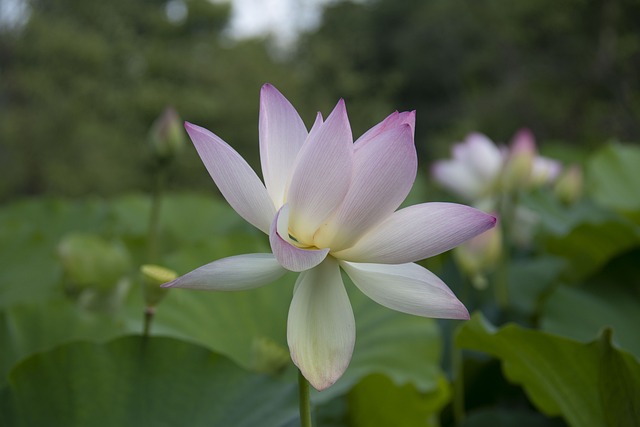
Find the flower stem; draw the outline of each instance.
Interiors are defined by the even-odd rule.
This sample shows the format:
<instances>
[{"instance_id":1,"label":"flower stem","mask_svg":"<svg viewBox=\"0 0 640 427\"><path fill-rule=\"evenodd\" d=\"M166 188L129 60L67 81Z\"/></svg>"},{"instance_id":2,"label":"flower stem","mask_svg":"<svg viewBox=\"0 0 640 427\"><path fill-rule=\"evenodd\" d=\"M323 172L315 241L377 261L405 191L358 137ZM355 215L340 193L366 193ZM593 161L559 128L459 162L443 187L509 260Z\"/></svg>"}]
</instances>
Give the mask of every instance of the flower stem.
<instances>
[{"instance_id":1,"label":"flower stem","mask_svg":"<svg viewBox=\"0 0 640 427\"><path fill-rule=\"evenodd\" d=\"M457 425L461 425L465 418L464 386L464 373L462 353L461 349L454 345L452 351L452 365L454 377L453 380L453 413L456 426Z\"/></svg>"},{"instance_id":2,"label":"flower stem","mask_svg":"<svg viewBox=\"0 0 640 427\"><path fill-rule=\"evenodd\" d=\"M159 224L160 215L165 178L163 168L156 166L154 169L154 186L152 194L147 241L147 263L155 263L158 256ZM154 306L149 305L146 300L146 306L144 311L143 336L147 338L150 334L151 326L155 312Z\"/></svg>"},{"instance_id":3,"label":"flower stem","mask_svg":"<svg viewBox=\"0 0 640 427\"><path fill-rule=\"evenodd\" d=\"M298 372L299 396L299 405L300 411L301 427L312 427L311 413L310 400L310 387L308 382L299 370Z\"/></svg>"},{"instance_id":4,"label":"flower stem","mask_svg":"<svg viewBox=\"0 0 640 427\"><path fill-rule=\"evenodd\" d=\"M153 318L154 317L155 311L154 307L149 306L145 308L144 315L143 337L147 337L150 335L150 331Z\"/></svg>"},{"instance_id":5,"label":"flower stem","mask_svg":"<svg viewBox=\"0 0 640 427\"><path fill-rule=\"evenodd\" d=\"M153 188L150 212L148 233L147 262L150 263L155 263L158 255L159 222L164 185L164 173L161 167L157 167L154 173L155 177L154 188Z\"/></svg>"}]
</instances>

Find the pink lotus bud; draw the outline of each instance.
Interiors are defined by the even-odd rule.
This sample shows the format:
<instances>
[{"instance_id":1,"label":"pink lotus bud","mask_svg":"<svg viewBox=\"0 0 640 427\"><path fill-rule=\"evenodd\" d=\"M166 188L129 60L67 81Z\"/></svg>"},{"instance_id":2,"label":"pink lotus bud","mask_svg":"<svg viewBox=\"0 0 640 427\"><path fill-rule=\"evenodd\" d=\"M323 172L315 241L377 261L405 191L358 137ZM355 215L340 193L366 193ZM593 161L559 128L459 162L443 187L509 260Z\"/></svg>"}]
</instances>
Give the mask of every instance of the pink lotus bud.
<instances>
[{"instance_id":1,"label":"pink lotus bud","mask_svg":"<svg viewBox=\"0 0 640 427\"><path fill-rule=\"evenodd\" d=\"M530 184L532 168L537 151L534 137L530 130L526 129L522 129L515 134L505 164L502 176L502 182L504 190L515 190L521 188Z\"/></svg>"}]
</instances>

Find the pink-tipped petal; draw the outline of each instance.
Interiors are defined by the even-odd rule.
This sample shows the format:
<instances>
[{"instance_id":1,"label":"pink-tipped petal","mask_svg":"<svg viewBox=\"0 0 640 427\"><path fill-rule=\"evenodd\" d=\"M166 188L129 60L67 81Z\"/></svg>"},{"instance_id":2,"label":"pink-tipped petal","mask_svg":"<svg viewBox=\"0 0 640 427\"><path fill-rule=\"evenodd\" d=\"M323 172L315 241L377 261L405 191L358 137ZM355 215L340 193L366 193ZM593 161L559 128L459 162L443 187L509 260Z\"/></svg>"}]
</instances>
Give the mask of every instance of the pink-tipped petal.
<instances>
[{"instance_id":1,"label":"pink-tipped petal","mask_svg":"<svg viewBox=\"0 0 640 427\"><path fill-rule=\"evenodd\" d=\"M367 233L352 247L333 254L336 258L356 262L395 264L401 264L413 262L440 254L485 231L495 225L496 218L490 215L471 207L459 204L434 202L411 206L400 210L394 213L377 227Z\"/></svg>"},{"instance_id":2,"label":"pink-tipped petal","mask_svg":"<svg viewBox=\"0 0 640 427\"><path fill-rule=\"evenodd\" d=\"M352 246L367 230L376 225L393 213L407 196L415 179L417 168L417 157L411 128L407 123L389 129L375 136L362 148L355 152L353 175L351 185L343 201L332 217L329 218L314 236L314 243L319 247L330 247L334 252Z\"/></svg>"},{"instance_id":3,"label":"pink-tipped petal","mask_svg":"<svg viewBox=\"0 0 640 427\"><path fill-rule=\"evenodd\" d=\"M284 205L276 215L271 225L269 238L273 254L281 265L288 270L298 272L308 270L320 264L327 256L329 249L304 249L296 246L290 242L287 229L288 215L289 217L288 205Z\"/></svg>"},{"instance_id":4,"label":"pink-tipped petal","mask_svg":"<svg viewBox=\"0 0 640 427\"><path fill-rule=\"evenodd\" d=\"M248 254L224 258L202 266L174 280L163 285L164 288L185 288L203 290L230 291L245 290L262 286L271 283L284 275L286 271L278 262L272 254L259 253L257 254Z\"/></svg>"},{"instance_id":5,"label":"pink-tipped petal","mask_svg":"<svg viewBox=\"0 0 640 427\"><path fill-rule=\"evenodd\" d=\"M355 343L355 322L352 309L341 276L337 261L328 257L323 263L311 270L302 273L298 279L289 311L287 329L287 339L293 361L308 381L318 390L326 389L340 378L349 364Z\"/></svg>"},{"instance_id":6,"label":"pink-tipped petal","mask_svg":"<svg viewBox=\"0 0 640 427\"><path fill-rule=\"evenodd\" d=\"M261 89L259 127L260 151L262 170L267 190L277 209L284 203L285 191L296 157L308 134L305 125L296 110L291 104L276 88L269 84L265 84Z\"/></svg>"},{"instance_id":7,"label":"pink-tipped petal","mask_svg":"<svg viewBox=\"0 0 640 427\"><path fill-rule=\"evenodd\" d=\"M353 263L343 261L339 263L358 288L367 296L378 303L389 308L406 313L426 317L456 319L468 319L469 315L467 310L442 280L428 270L414 263L393 265L377 264Z\"/></svg>"},{"instance_id":8,"label":"pink-tipped petal","mask_svg":"<svg viewBox=\"0 0 640 427\"><path fill-rule=\"evenodd\" d=\"M365 146L370 141L381 133L398 126L405 124L409 125L413 134L415 130L415 111L398 113L400 112L395 111L384 119L384 120L373 127L366 132L354 142L356 151Z\"/></svg>"},{"instance_id":9,"label":"pink-tipped petal","mask_svg":"<svg viewBox=\"0 0 640 427\"><path fill-rule=\"evenodd\" d=\"M351 179L353 162L353 146L351 132L344 101L340 100L333 111L322 125L314 127L298 156L288 192L287 199L291 212L289 226L293 234L302 242L309 244L313 241L313 236L320 225L338 206L348 190Z\"/></svg>"},{"instance_id":10,"label":"pink-tipped petal","mask_svg":"<svg viewBox=\"0 0 640 427\"><path fill-rule=\"evenodd\" d=\"M268 234L270 225L276 211L272 202L263 184L253 170L237 152L221 139L206 129L190 123L185 123L185 128L206 168L222 194L235 211L247 221L259 229Z\"/></svg>"}]
</instances>

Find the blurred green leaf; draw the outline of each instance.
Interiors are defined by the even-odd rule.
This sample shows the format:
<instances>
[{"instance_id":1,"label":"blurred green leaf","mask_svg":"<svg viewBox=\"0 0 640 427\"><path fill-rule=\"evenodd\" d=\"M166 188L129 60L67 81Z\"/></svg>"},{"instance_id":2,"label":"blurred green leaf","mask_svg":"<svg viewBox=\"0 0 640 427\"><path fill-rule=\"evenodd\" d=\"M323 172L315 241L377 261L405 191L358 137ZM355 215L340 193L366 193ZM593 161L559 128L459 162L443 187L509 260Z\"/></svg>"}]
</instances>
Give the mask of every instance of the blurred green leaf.
<instances>
[{"instance_id":1,"label":"blurred green leaf","mask_svg":"<svg viewBox=\"0 0 640 427\"><path fill-rule=\"evenodd\" d=\"M564 424L557 423L532 410L528 411L520 408L492 408L484 408L470 412L464 420L461 427L527 427L564 426Z\"/></svg>"},{"instance_id":2,"label":"blurred green leaf","mask_svg":"<svg viewBox=\"0 0 640 427\"><path fill-rule=\"evenodd\" d=\"M613 258L635 247L640 247L640 227L629 219L587 199L567 207L548 192L539 191L525 196L523 201L527 207L539 216L541 232L538 238L542 249L551 255L563 258L568 261L563 275L565 279L578 280L593 274Z\"/></svg>"},{"instance_id":3,"label":"blurred green leaf","mask_svg":"<svg viewBox=\"0 0 640 427\"><path fill-rule=\"evenodd\" d=\"M637 360L615 349L611 344L611 329L606 329L598 342L600 353L599 385L606 424L610 426L640 426L640 368Z\"/></svg>"},{"instance_id":4,"label":"blurred green leaf","mask_svg":"<svg viewBox=\"0 0 640 427\"><path fill-rule=\"evenodd\" d=\"M573 280L586 277L597 271L613 258L640 245L640 228L624 218L619 218L598 222L581 224L570 231L567 235L561 236L548 237L544 247L552 254L563 257L569 262L564 275Z\"/></svg>"},{"instance_id":5,"label":"blurred green leaf","mask_svg":"<svg viewBox=\"0 0 640 427\"><path fill-rule=\"evenodd\" d=\"M537 258L515 259L509 266L509 292L510 304L519 311L528 315L536 314L536 311L543 295L549 290L565 267L565 262L561 257L544 256Z\"/></svg>"},{"instance_id":6,"label":"blurred green leaf","mask_svg":"<svg viewBox=\"0 0 640 427\"><path fill-rule=\"evenodd\" d=\"M284 426L297 418L297 403L295 386L264 375L252 374L242 370L225 358L197 345L169 338L147 338L129 336L103 344L71 343L28 358L11 371L10 385L0 391L0 420L4 426L159 426Z\"/></svg>"},{"instance_id":7,"label":"blurred green leaf","mask_svg":"<svg viewBox=\"0 0 640 427\"><path fill-rule=\"evenodd\" d=\"M444 377L439 380L437 389L430 393L421 393L410 384L398 385L384 375L375 374L365 378L353 388L349 395L349 417L351 421L350 425L354 427L385 427L389 426L400 427L434 427L439 426L438 414L450 399L450 391L448 382Z\"/></svg>"},{"instance_id":8,"label":"blurred green leaf","mask_svg":"<svg viewBox=\"0 0 640 427\"><path fill-rule=\"evenodd\" d=\"M291 274L270 285L249 291L237 292L212 292L172 289L158 309L152 332L159 335L171 336L194 341L229 357L244 367L255 370L255 340L266 338L286 349L286 328L288 309L291 299L295 275ZM412 383L421 391L431 391L436 390L441 373L439 365L442 347L437 324L432 320L395 312L379 305L368 298L347 282L347 288L354 311L357 329L356 345L351 363L343 377L329 389L313 395L316 401L323 402L346 392L364 377L372 373L383 373L393 379L396 384Z\"/></svg>"},{"instance_id":9,"label":"blurred green leaf","mask_svg":"<svg viewBox=\"0 0 640 427\"><path fill-rule=\"evenodd\" d=\"M0 210L0 266L0 308L16 303L43 301L56 295L62 269L56 255L56 246L62 237L70 231L83 232L92 232L104 227L108 217L108 213L105 203L90 199L80 202L49 199L32 199L3 206Z\"/></svg>"},{"instance_id":10,"label":"blurred green leaf","mask_svg":"<svg viewBox=\"0 0 640 427\"><path fill-rule=\"evenodd\" d=\"M112 288L130 270L131 260L128 251L119 241L109 241L96 234L80 233L70 233L64 237L57 247L58 256L63 266L66 277L75 288L88 288L93 287L101 290Z\"/></svg>"},{"instance_id":11,"label":"blurred green leaf","mask_svg":"<svg viewBox=\"0 0 640 427\"><path fill-rule=\"evenodd\" d=\"M631 356L611 346L609 335L605 334L595 342L584 344L538 331L528 330L512 324L496 331L481 315L477 314L460 328L456 341L460 347L489 353L501 360L505 374L509 380L522 386L538 409L549 416L562 415L571 426L636 425L626 415L638 410L639 400L630 391L637 390L640 384L636 382L640 374L640 364ZM622 369L629 378L623 381L611 380L604 382L606 378L616 375ZM610 397L611 393L623 401L613 401ZM620 408L625 408L625 412L615 412Z\"/></svg>"},{"instance_id":12,"label":"blurred green leaf","mask_svg":"<svg viewBox=\"0 0 640 427\"><path fill-rule=\"evenodd\" d=\"M0 311L0 373L0 384L4 384L6 380L6 375L14 364L25 357L66 342L81 339L100 341L110 339L124 333L132 331L131 327L122 316L116 317L102 313L85 310L65 299L55 299L45 303L17 304Z\"/></svg>"},{"instance_id":13,"label":"blurred green leaf","mask_svg":"<svg viewBox=\"0 0 640 427\"><path fill-rule=\"evenodd\" d=\"M606 327L612 328L614 332L613 340L616 344L640 358L640 341L638 337L638 325L640 325L640 302L629 294L611 286L600 286L588 289L579 289L560 286L546 300L541 317L541 328L546 331L586 342L592 340Z\"/></svg>"},{"instance_id":14,"label":"blurred green leaf","mask_svg":"<svg viewBox=\"0 0 640 427\"><path fill-rule=\"evenodd\" d=\"M614 144L610 144L600 150L592 156L587 165L587 188L590 195L597 201L603 205L628 214L640 224L640 197L638 197L638 190L640 186L640 150L637 146Z\"/></svg>"}]
</instances>

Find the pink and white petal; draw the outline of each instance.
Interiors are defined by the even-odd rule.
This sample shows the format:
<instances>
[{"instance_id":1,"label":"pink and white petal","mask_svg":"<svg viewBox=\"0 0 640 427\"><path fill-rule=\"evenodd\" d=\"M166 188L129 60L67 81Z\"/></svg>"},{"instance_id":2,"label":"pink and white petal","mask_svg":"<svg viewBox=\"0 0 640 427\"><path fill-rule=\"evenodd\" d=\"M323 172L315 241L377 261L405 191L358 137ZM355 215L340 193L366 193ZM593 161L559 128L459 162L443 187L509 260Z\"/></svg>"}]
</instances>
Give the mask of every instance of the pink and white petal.
<instances>
[{"instance_id":1,"label":"pink and white petal","mask_svg":"<svg viewBox=\"0 0 640 427\"><path fill-rule=\"evenodd\" d=\"M384 120L373 127L366 132L354 142L356 151L365 146L370 141L381 133L386 131L394 127L406 124L410 126L413 134L415 127L415 111L398 113L400 112L395 111L384 119Z\"/></svg>"},{"instance_id":2,"label":"pink and white petal","mask_svg":"<svg viewBox=\"0 0 640 427\"><path fill-rule=\"evenodd\" d=\"M435 202L411 206L397 211L378 226L366 234L352 247L342 251L333 253L335 257L346 261L391 264L402 264L416 261L440 254L495 226L496 218L472 207L456 204Z\"/></svg>"},{"instance_id":3,"label":"pink and white petal","mask_svg":"<svg viewBox=\"0 0 640 427\"><path fill-rule=\"evenodd\" d=\"M307 129L299 115L292 105L276 88L269 84L265 84L261 89L260 104L259 129L260 150L261 164L266 187L275 207L279 208L284 203L285 189L288 181L297 155L308 135Z\"/></svg>"},{"instance_id":4,"label":"pink and white petal","mask_svg":"<svg viewBox=\"0 0 640 427\"><path fill-rule=\"evenodd\" d=\"M313 236L320 225L338 206L348 190L351 180L353 161L353 146L351 132L344 101L340 100L333 111L322 125L314 127L303 147L299 152L286 199L291 211L289 228L299 241L309 244L313 241Z\"/></svg>"},{"instance_id":5,"label":"pink and white petal","mask_svg":"<svg viewBox=\"0 0 640 427\"><path fill-rule=\"evenodd\" d=\"M343 201L336 211L324 224L314 236L314 244L318 247L330 247L334 252L350 247L369 229L388 217L398 208L409 192L415 179L417 168L417 157L410 125L403 124L391 128L375 136L354 154L354 166L352 183Z\"/></svg>"},{"instance_id":6,"label":"pink and white petal","mask_svg":"<svg viewBox=\"0 0 640 427\"><path fill-rule=\"evenodd\" d=\"M338 264L333 258L327 258L324 262L315 268L302 273L298 279L289 311L287 329L287 339L293 361L308 381L318 390L326 389L340 378L348 366L352 355L355 342L355 321L351 305L343 284Z\"/></svg>"},{"instance_id":7,"label":"pink and white petal","mask_svg":"<svg viewBox=\"0 0 640 427\"><path fill-rule=\"evenodd\" d=\"M301 248L292 243L288 234L286 226L289 214L288 209L288 205L284 205L276 215L271 225L269 238L272 250L275 257L282 266L288 270L298 272L308 270L320 264L326 257L329 252L329 248L323 249L307 249Z\"/></svg>"},{"instance_id":8,"label":"pink and white petal","mask_svg":"<svg viewBox=\"0 0 640 427\"><path fill-rule=\"evenodd\" d=\"M253 170L237 152L221 139L206 129L190 123L185 123L185 128L206 168L222 194L235 211L248 222L264 232L268 234L270 225L275 214L276 210L263 184Z\"/></svg>"},{"instance_id":9,"label":"pink and white petal","mask_svg":"<svg viewBox=\"0 0 640 427\"><path fill-rule=\"evenodd\" d=\"M203 290L232 291L252 289L271 283L284 275L287 271L278 262L272 254L261 253L234 256L218 260L198 268L172 281L162 285L163 288L185 288Z\"/></svg>"},{"instance_id":10,"label":"pink and white petal","mask_svg":"<svg viewBox=\"0 0 640 427\"><path fill-rule=\"evenodd\" d=\"M371 299L384 306L402 312L425 317L455 319L469 319L469 312L448 287L438 277L428 270L414 263L389 265L383 264L353 263L342 261L341 266L360 290Z\"/></svg>"}]
</instances>

